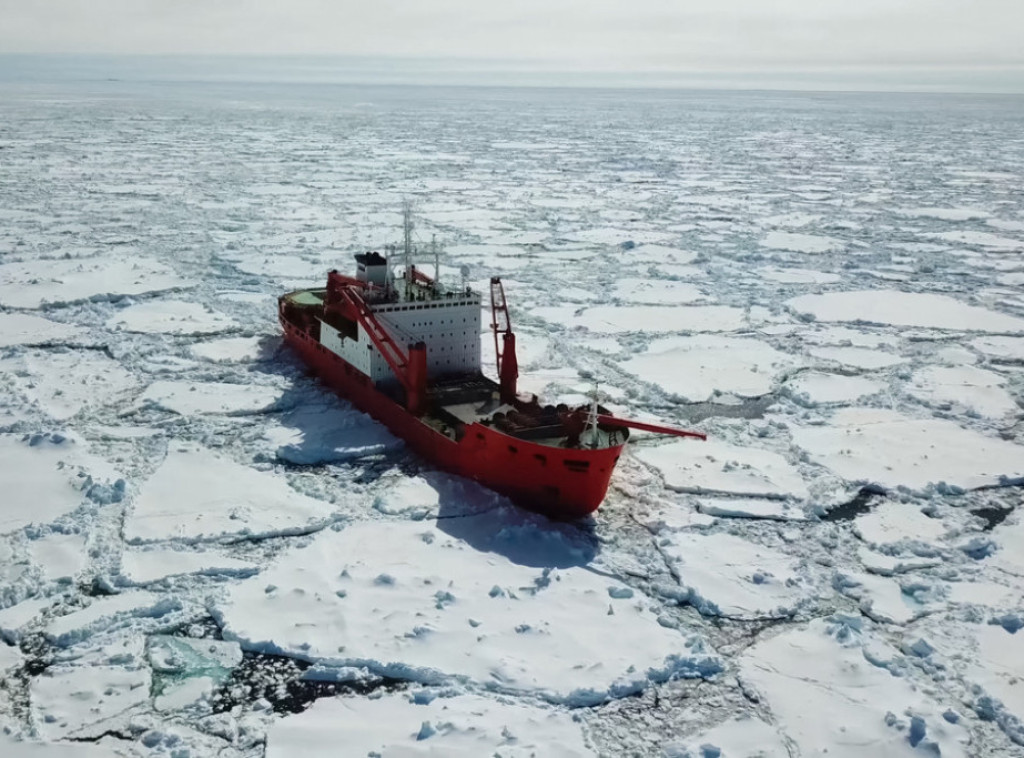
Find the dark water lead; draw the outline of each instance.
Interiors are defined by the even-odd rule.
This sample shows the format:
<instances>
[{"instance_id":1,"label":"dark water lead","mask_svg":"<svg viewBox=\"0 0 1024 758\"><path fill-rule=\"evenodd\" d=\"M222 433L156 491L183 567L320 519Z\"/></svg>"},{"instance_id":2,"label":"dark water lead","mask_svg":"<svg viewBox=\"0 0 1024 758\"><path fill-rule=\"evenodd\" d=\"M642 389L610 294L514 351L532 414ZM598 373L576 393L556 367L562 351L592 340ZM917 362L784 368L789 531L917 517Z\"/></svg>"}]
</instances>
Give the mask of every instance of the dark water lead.
<instances>
[{"instance_id":1,"label":"dark water lead","mask_svg":"<svg viewBox=\"0 0 1024 758\"><path fill-rule=\"evenodd\" d=\"M232 672L228 679L212 697L214 712L226 712L238 705L251 706L261 699L266 700L274 711L283 714L301 713L317 699L342 694L365 695L377 690L396 691L404 688L408 683L403 680L379 677L343 682L303 678L311 664L282 656L245 652L242 661Z\"/></svg>"},{"instance_id":2,"label":"dark water lead","mask_svg":"<svg viewBox=\"0 0 1024 758\"><path fill-rule=\"evenodd\" d=\"M829 510L820 520L830 522L852 520L862 514L870 512L876 499L885 497L885 491L875 487L863 487L854 498Z\"/></svg>"}]
</instances>

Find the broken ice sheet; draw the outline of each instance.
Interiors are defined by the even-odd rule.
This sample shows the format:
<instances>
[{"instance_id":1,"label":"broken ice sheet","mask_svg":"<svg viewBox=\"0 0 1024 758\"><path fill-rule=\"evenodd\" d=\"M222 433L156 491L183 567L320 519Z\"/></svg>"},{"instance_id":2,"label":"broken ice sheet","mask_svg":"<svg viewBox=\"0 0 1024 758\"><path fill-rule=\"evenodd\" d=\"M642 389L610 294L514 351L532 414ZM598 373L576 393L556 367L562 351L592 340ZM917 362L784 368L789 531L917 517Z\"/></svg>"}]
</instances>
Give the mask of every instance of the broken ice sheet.
<instances>
[{"instance_id":1,"label":"broken ice sheet","mask_svg":"<svg viewBox=\"0 0 1024 758\"><path fill-rule=\"evenodd\" d=\"M125 540L135 543L175 539L187 542L218 540L227 537L260 537L272 535L301 534L320 529L332 520L335 505L300 494L290 487L283 478L238 464L222 455L196 445L179 445L172 449L153 475L143 483L124 525Z\"/></svg>"},{"instance_id":2,"label":"broken ice sheet","mask_svg":"<svg viewBox=\"0 0 1024 758\"><path fill-rule=\"evenodd\" d=\"M271 409L279 401L283 391L277 387L249 384L218 382L156 381L149 385L136 404L139 409L157 409L188 417L213 414L236 415L257 414Z\"/></svg>"},{"instance_id":3,"label":"broken ice sheet","mask_svg":"<svg viewBox=\"0 0 1024 758\"><path fill-rule=\"evenodd\" d=\"M587 747L579 724L565 711L530 703L493 699L477 695L438 696L429 690L420 690L413 694L390 693L374 699L342 697L319 700L303 713L274 722L267 736L266 758L336 758L340 744L351 756L444 756L454 758L474 758L491 754L513 758L544 755L553 758L587 758L596 754Z\"/></svg>"},{"instance_id":4,"label":"broken ice sheet","mask_svg":"<svg viewBox=\"0 0 1024 758\"><path fill-rule=\"evenodd\" d=\"M676 440L654 446L637 447L634 453L638 459L661 472L667 487L680 492L728 494L755 497L804 499L810 494L798 470L777 453L747 445L741 446L715 441Z\"/></svg>"},{"instance_id":5,"label":"broken ice sheet","mask_svg":"<svg viewBox=\"0 0 1024 758\"><path fill-rule=\"evenodd\" d=\"M621 363L621 367L645 381L656 385L669 394L691 401L713 400L716 395L730 394L742 397L758 397L770 392L781 374L799 362L795 357L778 351L765 342L749 338L717 337L699 335L688 337L668 337L651 342L645 351Z\"/></svg>"},{"instance_id":6,"label":"broken ice sheet","mask_svg":"<svg viewBox=\"0 0 1024 758\"><path fill-rule=\"evenodd\" d=\"M866 483L921 492L939 489L967 490L1024 481L1024 446L966 429L950 421L931 418L918 419L887 409L863 408L845 408L835 412L826 425L790 427L794 443L805 450L812 461L829 469L850 483Z\"/></svg>"},{"instance_id":7,"label":"broken ice sheet","mask_svg":"<svg viewBox=\"0 0 1024 758\"><path fill-rule=\"evenodd\" d=\"M953 703L936 702L906 679L880 667L885 650L898 654L865 630L862 619L838 617L815 620L801 627L790 628L749 648L739 660L741 679L762 694L775 719L776 728L792 742L801 755L827 755L837 758L911 758L917 755L941 755L945 758L968 758L969 732L961 725L952 723L942 716Z\"/></svg>"},{"instance_id":8,"label":"broken ice sheet","mask_svg":"<svg viewBox=\"0 0 1024 758\"><path fill-rule=\"evenodd\" d=\"M510 510L503 515L511 521L501 528L494 513L452 520L465 540L422 522L361 523L321 534L307 547L289 552L262 575L233 586L214 610L226 639L238 639L246 649L289 655L324 664L365 666L379 675L427 682L468 681L502 691L528 692L555 702L588 705L642 690L653 681L712 676L720 670L721 661L702 641L661 625L653 602L638 592L621 592L622 599L611 598L608 588L622 583L586 569L584 557L558 536L528 525L515 526L522 516ZM505 553L551 566L553 560L567 560L565 567L554 569L514 562Z\"/></svg>"},{"instance_id":9,"label":"broken ice sheet","mask_svg":"<svg viewBox=\"0 0 1024 758\"><path fill-rule=\"evenodd\" d=\"M318 393L318 397L276 417L265 433L268 441L274 446L277 457L286 462L302 465L312 465L342 461L382 454L401 448L404 444L383 425L375 421L369 416L333 396L325 396Z\"/></svg>"},{"instance_id":10,"label":"broken ice sheet","mask_svg":"<svg viewBox=\"0 0 1024 758\"><path fill-rule=\"evenodd\" d=\"M90 500L97 503L113 502L123 496L124 484L107 462L90 454L85 442L75 436L56 433L28 435L0 434L0 480L5 484L5 503L0 515L0 533L11 532L33 523L44 524L52 522Z\"/></svg>"},{"instance_id":11,"label":"broken ice sheet","mask_svg":"<svg viewBox=\"0 0 1024 758\"><path fill-rule=\"evenodd\" d=\"M692 605L703 615L742 619L777 618L793 615L799 608L814 601L817 580L799 560L789 555L725 533L705 534L690 532L676 532L663 535L660 546L681 589L677 599Z\"/></svg>"}]
</instances>

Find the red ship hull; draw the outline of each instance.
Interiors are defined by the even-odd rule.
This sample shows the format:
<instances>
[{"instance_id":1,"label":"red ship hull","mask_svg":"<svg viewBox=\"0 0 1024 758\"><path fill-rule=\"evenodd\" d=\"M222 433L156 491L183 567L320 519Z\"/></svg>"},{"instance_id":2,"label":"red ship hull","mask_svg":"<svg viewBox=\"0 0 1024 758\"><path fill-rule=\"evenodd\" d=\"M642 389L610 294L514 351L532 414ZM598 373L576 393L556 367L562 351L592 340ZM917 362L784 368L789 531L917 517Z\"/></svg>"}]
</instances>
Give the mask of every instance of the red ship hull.
<instances>
[{"instance_id":1,"label":"red ship hull","mask_svg":"<svg viewBox=\"0 0 1024 758\"><path fill-rule=\"evenodd\" d=\"M592 513L604 499L614 467L625 443L599 449L565 448L539 444L507 435L489 426L478 423L468 424L458 441L440 433L375 387L370 378L324 346L302 329L282 317L281 321L286 340L327 385L358 408L383 424L421 456L443 470L472 479L509 497L519 505L559 520L576 519Z\"/></svg>"}]
</instances>

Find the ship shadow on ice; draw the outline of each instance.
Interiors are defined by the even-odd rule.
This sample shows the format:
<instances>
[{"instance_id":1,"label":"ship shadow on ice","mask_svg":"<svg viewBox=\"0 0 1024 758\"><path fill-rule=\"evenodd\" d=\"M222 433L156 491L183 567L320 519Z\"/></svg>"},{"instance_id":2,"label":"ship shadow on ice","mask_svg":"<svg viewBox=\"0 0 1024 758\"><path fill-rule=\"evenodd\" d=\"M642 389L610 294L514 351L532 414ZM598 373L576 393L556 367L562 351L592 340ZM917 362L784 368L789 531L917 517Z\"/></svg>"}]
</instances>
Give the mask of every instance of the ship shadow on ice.
<instances>
[{"instance_id":1,"label":"ship shadow on ice","mask_svg":"<svg viewBox=\"0 0 1024 758\"><path fill-rule=\"evenodd\" d=\"M595 533L594 520L590 518L575 522L559 522L517 506L508 499L474 482L438 472L422 474L439 494L436 526L440 531L467 544L478 551L500 555L518 565L540 568L562 569L588 566L599 555L600 543Z\"/></svg>"}]
</instances>

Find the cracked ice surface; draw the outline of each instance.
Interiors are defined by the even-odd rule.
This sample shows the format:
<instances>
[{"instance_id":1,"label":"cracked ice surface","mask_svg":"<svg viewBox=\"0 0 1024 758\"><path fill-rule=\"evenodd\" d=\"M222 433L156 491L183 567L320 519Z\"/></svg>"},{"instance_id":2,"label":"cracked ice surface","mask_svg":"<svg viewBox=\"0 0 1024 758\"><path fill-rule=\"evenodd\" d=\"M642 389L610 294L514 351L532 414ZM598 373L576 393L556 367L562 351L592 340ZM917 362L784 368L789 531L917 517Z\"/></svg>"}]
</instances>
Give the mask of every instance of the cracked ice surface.
<instances>
[{"instance_id":1,"label":"cracked ice surface","mask_svg":"<svg viewBox=\"0 0 1024 758\"><path fill-rule=\"evenodd\" d=\"M702 441L678 440L654 446L638 447L635 452L638 459L662 472L667 487L684 492L728 494L774 498L792 497L800 499L808 497L807 486L797 470L789 464L780 454L750 446L733 445L713 440Z\"/></svg>"},{"instance_id":2,"label":"cracked ice surface","mask_svg":"<svg viewBox=\"0 0 1024 758\"><path fill-rule=\"evenodd\" d=\"M175 300L164 300L141 303L130 306L118 312L107 321L108 328L141 333L186 334L208 334L231 330L238 327L238 323L222 314L217 313L195 303Z\"/></svg>"},{"instance_id":3,"label":"cracked ice surface","mask_svg":"<svg viewBox=\"0 0 1024 758\"><path fill-rule=\"evenodd\" d=\"M575 565L583 555L554 535L521 526L495 530L500 514L458 519L458 537L423 523L364 523L321 534L307 547L290 553L263 574L233 587L216 611L227 637L240 640L245 648L288 654L334 666L359 665L377 673L433 683L464 681L503 692L533 692L551 701L579 705L595 704L673 677L712 676L720 671L720 659L701 641L659 624L649 600L612 579ZM552 569L550 561L561 557L570 565ZM514 560L500 553L510 549Z\"/></svg>"},{"instance_id":4,"label":"cracked ice surface","mask_svg":"<svg viewBox=\"0 0 1024 758\"><path fill-rule=\"evenodd\" d=\"M300 715L278 721L267 736L267 758L288 758L299 755L315 758L330 758L337 755L338 745L342 744L351 755L408 756L449 756L459 758L493 755L521 758L543 754L555 758L585 758L596 754L585 745L580 727L566 712L538 706L496 701L473 695L450 697L417 697L403 694L390 694L376 699L342 698L320 702Z\"/></svg>"},{"instance_id":5,"label":"cracked ice surface","mask_svg":"<svg viewBox=\"0 0 1024 758\"><path fill-rule=\"evenodd\" d=\"M1024 461L1020 446L963 428L952 422L939 419L917 419L886 409L845 408L838 411L827 426L801 426L792 428L794 442L806 451L811 459L849 481L920 491L942 484L966 490L1024 480Z\"/></svg>"},{"instance_id":6,"label":"cracked ice surface","mask_svg":"<svg viewBox=\"0 0 1024 758\"><path fill-rule=\"evenodd\" d=\"M45 305L72 303L98 297L104 298L152 293L188 287L190 283L175 275L168 266L155 260L133 256L127 259L92 259L75 262L67 262L56 268L53 261L35 261L0 265L0 305L17 308L37 309Z\"/></svg>"},{"instance_id":7,"label":"cracked ice surface","mask_svg":"<svg viewBox=\"0 0 1024 758\"><path fill-rule=\"evenodd\" d=\"M621 364L623 369L658 386L667 393L692 401L708 400L717 394L732 394L744 397L756 397L768 393L774 386L779 375L797 363L793 357L780 352L764 342L748 338L714 337L700 335L691 337L670 337L650 342L646 351Z\"/></svg>"},{"instance_id":8,"label":"cracked ice surface","mask_svg":"<svg viewBox=\"0 0 1024 758\"><path fill-rule=\"evenodd\" d=\"M894 290L868 290L805 295L787 301L787 306L797 313L809 314L819 321L836 322L850 322L945 329L970 332L1024 333L1024 319L1011 316L976 306L968 305L945 295L901 292Z\"/></svg>"},{"instance_id":9,"label":"cracked ice surface","mask_svg":"<svg viewBox=\"0 0 1024 758\"><path fill-rule=\"evenodd\" d=\"M668 558L674 575L683 591L682 598L705 615L744 619L773 618L793 615L800 606L812 601L815 594L815 578L791 556L728 534L673 533L664 538L661 549Z\"/></svg>"},{"instance_id":10,"label":"cracked ice surface","mask_svg":"<svg viewBox=\"0 0 1024 758\"><path fill-rule=\"evenodd\" d=\"M270 751L346 753L343 737L385 740L400 750L451 754L474 729L486 754L582 745L598 756L747 757L782 746L788 758L856 752L848 741L867 735L859 754L1017 756L1024 741L1020 700L1024 534L1019 487L1021 473L1024 401L1022 103L1011 98L897 97L619 91L439 89L174 82L156 87L135 70L81 86L0 81L0 483L0 734L0 755L263 758ZM276 295L352 265L350 255L398 240L403 197L415 202L415 243L441 242L441 280L482 289L502 275L520 347L520 388L580 402L596 383L615 413L706 431L712 445L634 436L594 517L572 525L548 524L474 483L434 470L391 434L320 386L278 335ZM297 660L240 652L209 615L245 589L248 623L288 626ZM365 668L322 665L301 673L302 643L316 641L336 657L352 635L367 655L391 648L393 678L379 684ZM232 671L180 673L158 649L233 650ZM352 559L351 575L369 572L347 598L313 596ZM596 706L572 710L546 701L587 683ZM755 658L773 661L763 687L732 676ZM811 617L837 611L852 619L828 639ZM725 672L689 681L698 647ZM435 543L406 551L391 531L435 534ZM301 611L283 618L255 611L286 600ZM885 483L891 493L852 496L868 482ZM483 334L485 371L493 371L493 339ZM439 685L407 681L444 668ZM343 700L358 718L333 717ZM860 658L845 647L859 633Z\"/></svg>"},{"instance_id":11,"label":"cracked ice surface","mask_svg":"<svg viewBox=\"0 0 1024 758\"><path fill-rule=\"evenodd\" d=\"M863 636L855 619L852 628L842 619L834 621L816 620L804 627L786 631L749 649L739 661L742 680L763 693L777 718L780 730L796 745L800 755L828 755L837 758L859 758L865 754L882 758L910 758L924 754L966 758L969 737L963 727L948 722L941 714L951 704L932 701L906 681L880 665L893 652Z\"/></svg>"},{"instance_id":12,"label":"cracked ice surface","mask_svg":"<svg viewBox=\"0 0 1024 758\"><path fill-rule=\"evenodd\" d=\"M321 528L329 522L335 509L331 504L298 493L279 477L241 465L193 444L172 449L155 473L143 485L125 522L124 537L132 543L174 539L187 542L213 540L229 537L255 538L271 535L303 533Z\"/></svg>"}]
</instances>

